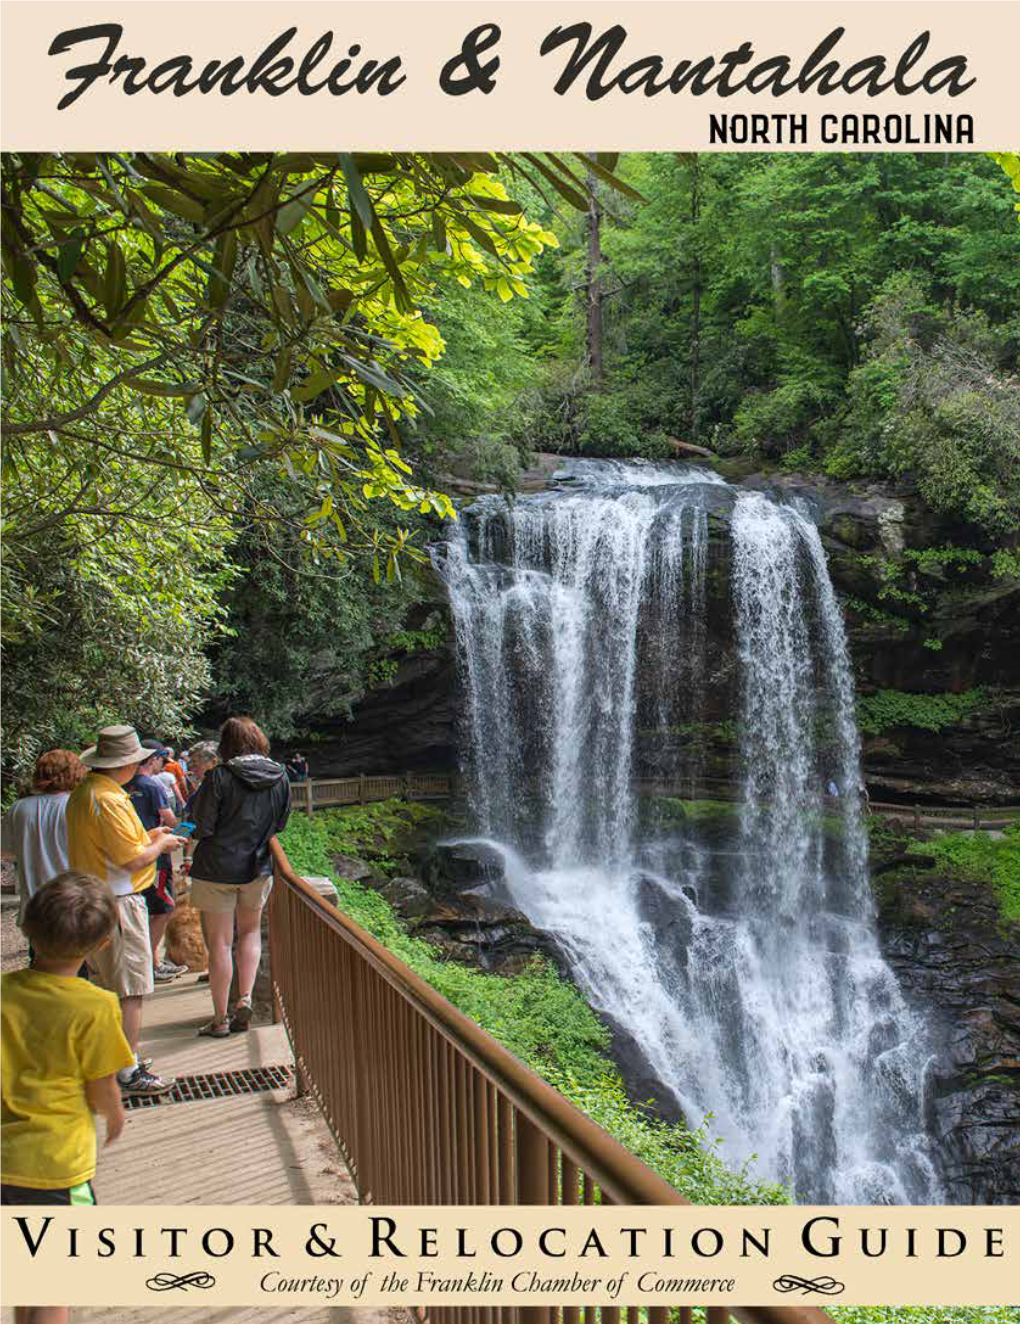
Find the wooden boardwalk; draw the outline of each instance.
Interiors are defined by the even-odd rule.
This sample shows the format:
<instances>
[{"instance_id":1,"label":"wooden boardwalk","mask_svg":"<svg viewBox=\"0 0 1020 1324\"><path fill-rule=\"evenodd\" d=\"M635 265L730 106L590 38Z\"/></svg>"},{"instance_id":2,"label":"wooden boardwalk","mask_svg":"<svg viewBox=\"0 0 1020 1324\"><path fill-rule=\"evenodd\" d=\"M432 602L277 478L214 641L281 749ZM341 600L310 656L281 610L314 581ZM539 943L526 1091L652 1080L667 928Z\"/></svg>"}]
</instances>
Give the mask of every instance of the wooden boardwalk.
<instances>
[{"instance_id":1,"label":"wooden boardwalk","mask_svg":"<svg viewBox=\"0 0 1020 1324\"><path fill-rule=\"evenodd\" d=\"M293 805L311 815L316 809L364 804L392 798L411 800L445 800L464 792L461 778L447 773L371 774L342 778L315 778L292 785ZM872 800L865 811L875 816L912 824L916 828L1001 832L1012 823L1020 820L1020 805L993 807L977 805L933 806L916 804L879 802ZM689 780L644 778L634 782L634 791L642 797L674 797L686 800L704 799L737 803L740 797L731 778L693 787ZM839 801L823 797L823 805L835 806Z\"/></svg>"},{"instance_id":2,"label":"wooden boardwalk","mask_svg":"<svg viewBox=\"0 0 1020 1324\"><path fill-rule=\"evenodd\" d=\"M356 1204L356 1193L333 1140L312 1100L293 1097L293 1086L266 1092L129 1109L123 1136L101 1155L94 1185L100 1205L156 1203L173 1204ZM154 1070L181 1077L293 1064L282 1026L263 1026L225 1040L198 1038L196 1031L212 1012L208 988L189 973L146 999L142 1053L154 1058ZM274 1308L193 1309L189 1308L79 1308L71 1317L82 1324L153 1324L164 1319L183 1324L392 1324L409 1318L401 1312L372 1309L286 1307ZM4 1324L13 1319L13 1311L3 1310Z\"/></svg>"}]
</instances>

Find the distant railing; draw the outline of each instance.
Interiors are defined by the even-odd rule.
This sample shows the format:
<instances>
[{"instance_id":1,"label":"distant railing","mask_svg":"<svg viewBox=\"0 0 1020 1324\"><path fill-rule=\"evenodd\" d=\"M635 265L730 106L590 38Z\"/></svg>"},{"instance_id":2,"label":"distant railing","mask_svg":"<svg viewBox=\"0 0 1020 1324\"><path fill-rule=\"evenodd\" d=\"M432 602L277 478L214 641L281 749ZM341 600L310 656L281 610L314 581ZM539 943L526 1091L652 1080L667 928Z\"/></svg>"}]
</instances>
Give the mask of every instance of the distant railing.
<instances>
[{"instance_id":1,"label":"distant railing","mask_svg":"<svg viewBox=\"0 0 1020 1324\"><path fill-rule=\"evenodd\" d=\"M911 821L915 827L928 826L977 830L993 830L1002 829L1020 820L1020 806L989 807L985 806L941 806L896 804L870 801L869 810L884 817Z\"/></svg>"},{"instance_id":2,"label":"distant railing","mask_svg":"<svg viewBox=\"0 0 1020 1324\"><path fill-rule=\"evenodd\" d=\"M445 773L406 773L400 774L360 775L344 778L310 779L292 784L292 804L312 814L314 809L340 805L363 804L393 798L413 800L443 799L449 797L456 789L457 779Z\"/></svg>"},{"instance_id":3,"label":"distant railing","mask_svg":"<svg viewBox=\"0 0 1020 1324\"><path fill-rule=\"evenodd\" d=\"M362 775L344 778L314 779L296 783L292 787L293 804L311 814L318 808L367 803L393 798L412 800L447 799L460 791L460 779L450 773L409 773L400 774ZM1020 819L1020 806L991 807L983 806L934 806L887 803L871 801L868 806L870 812L886 817L911 821L915 826L953 827L980 830L1000 829ZM739 799L731 782L700 782L697 786L681 778L640 779L636 784L638 795L714 799L735 802Z\"/></svg>"},{"instance_id":4,"label":"distant railing","mask_svg":"<svg viewBox=\"0 0 1020 1324\"><path fill-rule=\"evenodd\" d=\"M688 1204L678 1193L293 872L282 848L273 840L274 878L270 914L271 969L276 1008L286 1027L302 1079L318 1103L344 1155L362 1202L389 1205L497 1205ZM446 1307L428 1311L433 1324L519 1324L578 1324L579 1303L563 1308ZM705 1324L831 1324L831 1317L816 1307L730 1306L706 1308ZM691 1308L647 1308L647 1324L692 1324ZM584 1308L585 1324L620 1324L621 1308ZM628 1324L639 1324L640 1310L624 1307Z\"/></svg>"}]
</instances>

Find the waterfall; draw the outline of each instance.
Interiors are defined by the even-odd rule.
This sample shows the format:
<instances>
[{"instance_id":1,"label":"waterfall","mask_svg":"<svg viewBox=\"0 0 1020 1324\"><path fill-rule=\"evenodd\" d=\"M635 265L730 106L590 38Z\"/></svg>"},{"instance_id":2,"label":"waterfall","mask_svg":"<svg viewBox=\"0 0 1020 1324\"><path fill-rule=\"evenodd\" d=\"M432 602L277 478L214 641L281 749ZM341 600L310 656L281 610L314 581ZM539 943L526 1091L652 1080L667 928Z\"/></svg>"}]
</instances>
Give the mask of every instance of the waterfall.
<instances>
[{"instance_id":1,"label":"waterfall","mask_svg":"<svg viewBox=\"0 0 1020 1324\"><path fill-rule=\"evenodd\" d=\"M818 1203L935 1202L941 1195L925 1134L926 1029L907 1006L878 948L868 880L852 677L843 626L817 530L807 515L758 493L740 493L708 472L680 465L573 462L549 492L513 502L483 497L466 515L438 562L449 591L464 687L463 758L478 833L504 853L507 891L535 925L555 935L587 1000L639 1050L644 1066L695 1125L709 1114L726 1156ZM707 688L724 660L707 627L711 518L728 525L730 592L738 674L731 686L740 796L727 842L708 839L683 819L667 830L647 821L636 793L636 764L645 726L652 731L657 774L670 776L683 761L685 785L696 785Z\"/></svg>"}]
</instances>

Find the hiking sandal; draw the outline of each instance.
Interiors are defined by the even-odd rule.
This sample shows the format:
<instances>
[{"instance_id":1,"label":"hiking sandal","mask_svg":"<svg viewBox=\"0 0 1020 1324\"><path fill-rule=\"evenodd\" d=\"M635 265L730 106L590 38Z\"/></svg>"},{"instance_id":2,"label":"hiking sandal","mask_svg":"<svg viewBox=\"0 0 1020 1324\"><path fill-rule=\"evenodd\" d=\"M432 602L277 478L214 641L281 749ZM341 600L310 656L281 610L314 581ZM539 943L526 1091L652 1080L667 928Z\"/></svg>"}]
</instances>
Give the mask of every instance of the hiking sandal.
<instances>
[{"instance_id":1,"label":"hiking sandal","mask_svg":"<svg viewBox=\"0 0 1020 1324\"><path fill-rule=\"evenodd\" d=\"M198 1031L198 1036L203 1037L224 1038L229 1036L231 1032L231 1026L225 1016L222 1020L214 1018L202 1026Z\"/></svg>"},{"instance_id":2,"label":"hiking sandal","mask_svg":"<svg viewBox=\"0 0 1020 1324\"><path fill-rule=\"evenodd\" d=\"M236 1004L229 1025L229 1031L234 1032L243 1032L248 1031L253 1014L250 997L239 1000Z\"/></svg>"}]
</instances>

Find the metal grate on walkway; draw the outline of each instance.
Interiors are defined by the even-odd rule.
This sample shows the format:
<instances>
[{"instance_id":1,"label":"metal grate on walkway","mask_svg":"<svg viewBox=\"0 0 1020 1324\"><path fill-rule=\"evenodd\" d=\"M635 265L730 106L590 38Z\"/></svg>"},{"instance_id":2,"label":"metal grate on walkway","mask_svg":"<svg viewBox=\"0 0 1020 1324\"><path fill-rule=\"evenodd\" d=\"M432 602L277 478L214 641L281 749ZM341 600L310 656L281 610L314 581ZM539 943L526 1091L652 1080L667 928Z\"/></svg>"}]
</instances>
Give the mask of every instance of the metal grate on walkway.
<instances>
[{"instance_id":1,"label":"metal grate on walkway","mask_svg":"<svg viewBox=\"0 0 1020 1324\"><path fill-rule=\"evenodd\" d=\"M289 1087L294 1079L292 1066L281 1065L241 1069L216 1073L178 1077L172 1092L156 1097L125 1096L124 1103L127 1109L149 1108L161 1105L219 1099L270 1091Z\"/></svg>"}]
</instances>

